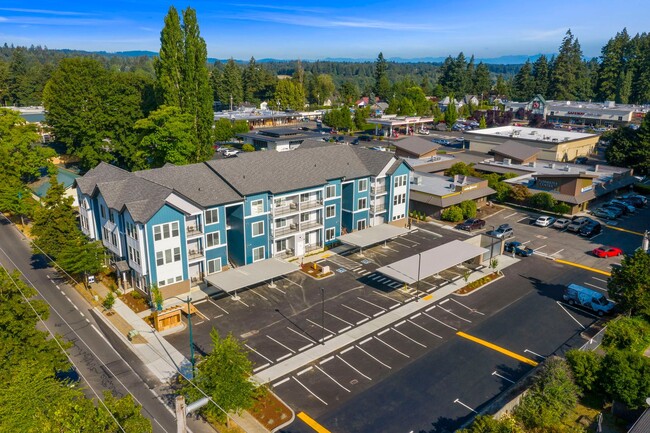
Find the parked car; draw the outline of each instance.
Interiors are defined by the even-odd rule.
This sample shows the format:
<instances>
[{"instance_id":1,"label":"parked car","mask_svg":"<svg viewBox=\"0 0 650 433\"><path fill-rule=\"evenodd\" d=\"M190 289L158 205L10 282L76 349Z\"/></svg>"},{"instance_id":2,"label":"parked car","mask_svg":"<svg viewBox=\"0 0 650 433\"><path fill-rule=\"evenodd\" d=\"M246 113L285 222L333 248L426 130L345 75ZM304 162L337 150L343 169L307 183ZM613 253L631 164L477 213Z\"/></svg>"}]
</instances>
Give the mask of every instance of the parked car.
<instances>
[{"instance_id":1,"label":"parked car","mask_svg":"<svg viewBox=\"0 0 650 433\"><path fill-rule=\"evenodd\" d=\"M566 218L559 218L554 222L552 226L555 228L560 229L566 229L571 222L571 220Z\"/></svg>"},{"instance_id":2,"label":"parked car","mask_svg":"<svg viewBox=\"0 0 650 433\"><path fill-rule=\"evenodd\" d=\"M535 220L535 225L542 227L547 227L551 225L555 222L556 218L549 216L541 216Z\"/></svg>"},{"instance_id":3,"label":"parked car","mask_svg":"<svg viewBox=\"0 0 650 433\"><path fill-rule=\"evenodd\" d=\"M567 226L567 230L574 232L579 232L579 230L591 220L586 217L579 217L575 219Z\"/></svg>"},{"instance_id":4,"label":"parked car","mask_svg":"<svg viewBox=\"0 0 650 433\"><path fill-rule=\"evenodd\" d=\"M647 198L646 200L645 197L641 196L627 196L629 197L625 197L621 198L621 200L627 203L631 204L637 208L641 208L644 207L647 202Z\"/></svg>"},{"instance_id":5,"label":"parked car","mask_svg":"<svg viewBox=\"0 0 650 433\"><path fill-rule=\"evenodd\" d=\"M233 157L240 153L241 151L237 149L230 149L230 148L223 151L223 155L226 157Z\"/></svg>"},{"instance_id":6,"label":"parked car","mask_svg":"<svg viewBox=\"0 0 650 433\"><path fill-rule=\"evenodd\" d=\"M634 213L636 212L636 208L634 205L627 203L623 201L614 199L609 202L610 204L623 206L622 207L625 209L627 209L628 213Z\"/></svg>"},{"instance_id":7,"label":"parked car","mask_svg":"<svg viewBox=\"0 0 650 433\"><path fill-rule=\"evenodd\" d=\"M471 231L477 229L481 229L485 226L486 222L483 220L475 218L470 218L465 221L457 226L457 228L462 230Z\"/></svg>"},{"instance_id":8,"label":"parked car","mask_svg":"<svg viewBox=\"0 0 650 433\"><path fill-rule=\"evenodd\" d=\"M611 213L617 218L623 215L624 211L622 207L608 204L604 204L601 208L607 210Z\"/></svg>"},{"instance_id":9,"label":"parked car","mask_svg":"<svg viewBox=\"0 0 650 433\"><path fill-rule=\"evenodd\" d=\"M602 226L599 222L591 220L586 224L580 228L579 235L588 237L592 237L602 232Z\"/></svg>"},{"instance_id":10,"label":"parked car","mask_svg":"<svg viewBox=\"0 0 650 433\"><path fill-rule=\"evenodd\" d=\"M449 140L443 139L432 139L432 142L436 143L441 145L448 146L451 144Z\"/></svg>"},{"instance_id":11,"label":"parked car","mask_svg":"<svg viewBox=\"0 0 650 433\"><path fill-rule=\"evenodd\" d=\"M577 305L591 310L600 316L611 312L614 307L614 303L606 298L603 294L591 289L586 288L575 284L569 284L565 290L563 297L563 299L569 303L569 305Z\"/></svg>"},{"instance_id":12,"label":"parked car","mask_svg":"<svg viewBox=\"0 0 650 433\"><path fill-rule=\"evenodd\" d=\"M372 150L385 152L386 150L386 148L381 146L371 146L373 147L368 148Z\"/></svg>"},{"instance_id":13,"label":"parked car","mask_svg":"<svg viewBox=\"0 0 650 433\"><path fill-rule=\"evenodd\" d=\"M598 217L610 220L615 219L617 218L615 213L613 210L606 208L599 208L597 209L592 211L593 215Z\"/></svg>"},{"instance_id":14,"label":"parked car","mask_svg":"<svg viewBox=\"0 0 650 433\"><path fill-rule=\"evenodd\" d=\"M515 254L523 257L527 257L531 256L534 252L534 250L524 245L520 242L516 241L505 242L504 251L510 253L514 252Z\"/></svg>"},{"instance_id":15,"label":"parked car","mask_svg":"<svg viewBox=\"0 0 650 433\"><path fill-rule=\"evenodd\" d=\"M510 224L506 223L504 224L502 224L497 227L497 229L502 230L509 229L511 228Z\"/></svg>"},{"instance_id":16,"label":"parked car","mask_svg":"<svg viewBox=\"0 0 650 433\"><path fill-rule=\"evenodd\" d=\"M514 236L514 232L512 228L511 227L503 228L500 227L495 230L488 231L486 234L500 239L505 239Z\"/></svg>"},{"instance_id":17,"label":"parked car","mask_svg":"<svg viewBox=\"0 0 650 433\"><path fill-rule=\"evenodd\" d=\"M430 131L426 128L420 128L418 131L419 134L425 135L429 135L430 133Z\"/></svg>"},{"instance_id":18,"label":"parked car","mask_svg":"<svg viewBox=\"0 0 650 433\"><path fill-rule=\"evenodd\" d=\"M611 246L602 246L593 250L592 253L596 256L602 258L606 258L610 257L619 256L623 254L623 252L620 248Z\"/></svg>"}]
</instances>

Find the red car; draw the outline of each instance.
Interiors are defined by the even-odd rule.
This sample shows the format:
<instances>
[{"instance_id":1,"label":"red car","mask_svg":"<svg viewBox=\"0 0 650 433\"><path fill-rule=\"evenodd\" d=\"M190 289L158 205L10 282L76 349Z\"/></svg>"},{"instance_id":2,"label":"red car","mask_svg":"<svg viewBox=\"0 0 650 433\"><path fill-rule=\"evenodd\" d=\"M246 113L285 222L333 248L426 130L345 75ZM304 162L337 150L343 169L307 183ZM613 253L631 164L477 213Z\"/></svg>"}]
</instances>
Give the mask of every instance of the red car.
<instances>
[{"instance_id":1,"label":"red car","mask_svg":"<svg viewBox=\"0 0 650 433\"><path fill-rule=\"evenodd\" d=\"M612 257L615 256L619 256L623 254L623 252L620 248L609 246L602 246L598 248L597 248L592 251L595 256L602 258Z\"/></svg>"}]
</instances>

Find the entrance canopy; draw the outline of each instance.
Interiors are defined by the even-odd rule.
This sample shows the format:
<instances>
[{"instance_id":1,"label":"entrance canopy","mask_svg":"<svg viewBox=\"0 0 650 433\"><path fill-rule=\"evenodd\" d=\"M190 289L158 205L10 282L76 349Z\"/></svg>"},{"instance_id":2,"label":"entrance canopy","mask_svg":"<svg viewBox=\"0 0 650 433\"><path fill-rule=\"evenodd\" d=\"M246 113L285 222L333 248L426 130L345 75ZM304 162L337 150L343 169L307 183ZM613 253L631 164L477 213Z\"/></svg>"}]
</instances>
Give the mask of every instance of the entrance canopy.
<instances>
[{"instance_id":1,"label":"entrance canopy","mask_svg":"<svg viewBox=\"0 0 650 433\"><path fill-rule=\"evenodd\" d=\"M462 241L455 240L448 243L396 262L392 264L377 269L377 271L397 281L408 284L412 284L418 282L418 274L420 280L424 279L445 270L488 252L485 248L478 247Z\"/></svg>"},{"instance_id":2,"label":"entrance canopy","mask_svg":"<svg viewBox=\"0 0 650 433\"><path fill-rule=\"evenodd\" d=\"M231 293L267 281L286 275L299 269L298 263L291 263L275 258L271 258L240 267L207 276L205 280L207 283L227 293Z\"/></svg>"},{"instance_id":3,"label":"entrance canopy","mask_svg":"<svg viewBox=\"0 0 650 433\"><path fill-rule=\"evenodd\" d=\"M357 247L362 248L368 247L408 233L411 230L401 227L395 226L388 224L380 224L380 225L343 235L337 238L340 242Z\"/></svg>"}]
</instances>

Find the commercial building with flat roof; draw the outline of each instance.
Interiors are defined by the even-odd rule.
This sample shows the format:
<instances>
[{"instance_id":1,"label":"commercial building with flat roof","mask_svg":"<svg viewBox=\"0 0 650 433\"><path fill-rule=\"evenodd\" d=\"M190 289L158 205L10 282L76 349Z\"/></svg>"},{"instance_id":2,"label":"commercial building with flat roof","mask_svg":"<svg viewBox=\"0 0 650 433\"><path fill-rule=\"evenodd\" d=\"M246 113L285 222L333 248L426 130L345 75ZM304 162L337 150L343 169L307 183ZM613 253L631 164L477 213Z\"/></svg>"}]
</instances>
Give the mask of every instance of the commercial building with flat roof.
<instances>
[{"instance_id":1,"label":"commercial building with flat roof","mask_svg":"<svg viewBox=\"0 0 650 433\"><path fill-rule=\"evenodd\" d=\"M595 134L579 133L570 131L514 126L504 126L492 128L465 131L465 137L469 142L470 150L485 153L496 151L499 146L508 143L519 143L539 149L539 157L546 160L567 162L572 161L581 156L588 156L593 152L599 137Z\"/></svg>"},{"instance_id":2,"label":"commercial building with flat roof","mask_svg":"<svg viewBox=\"0 0 650 433\"><path fill-rule=\"evenodd\" d=\"M320 140L329 138L329 134L322 134L319 132L307 131L296 128L281 127L281 128L260 129L246 133L237 134L237 137L241 138L245 144L250 144L254 146L257 151L263 149L267 150L286 151L295 149L306 140Z\"/></svg>"}]
</instances>

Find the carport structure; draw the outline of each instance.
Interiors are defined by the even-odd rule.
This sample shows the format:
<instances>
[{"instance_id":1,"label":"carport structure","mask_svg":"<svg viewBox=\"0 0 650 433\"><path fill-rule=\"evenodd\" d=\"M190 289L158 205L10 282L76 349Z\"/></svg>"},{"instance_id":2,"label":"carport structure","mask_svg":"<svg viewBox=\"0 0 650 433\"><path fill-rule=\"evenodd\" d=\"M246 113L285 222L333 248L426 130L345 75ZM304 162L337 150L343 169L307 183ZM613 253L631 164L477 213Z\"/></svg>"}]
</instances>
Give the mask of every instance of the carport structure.
<instances>
[{"instance_id":1,"label":"carport structure","mask_svg":"<svg viewBox=\"0 0 650 433\"><path fill-rule=\"evenodd\" d=\"M262 283L266 281L270 281L270 287L273 287L273 280L281 277L298 270L299 266L295 263L291 263L275 258L271 258L215 274L209 275L204 279L207 283L223 291L228 294L234 293L233 299L237 299L237 291Z\"/></svg>"},{"instance_id":2,"label":"carport structure","mask_svg":"<svg viewBox=\"0 0 650 433\"><path fill-rule=\"evenodd\" d=\"M375 245L409 233L410 229L405 228L388 224L381 224L366 229L339 236L337 239L342 243L359 248L362 255L364 248Z\"/></svg>"},{"instance_id":3,"label":"carport structure","mask_svg":"<svg viewBox=\"0 0 650 433\"><path fill-rule=\"evenodd\" d=\"M381 273L397 281L407 284L413 284L460 264L474 260L478 265L483 255L490 250L457 240L448 243L398 261L386 266L378 268L377 272Z\"/></svg>"}]
</instances>

